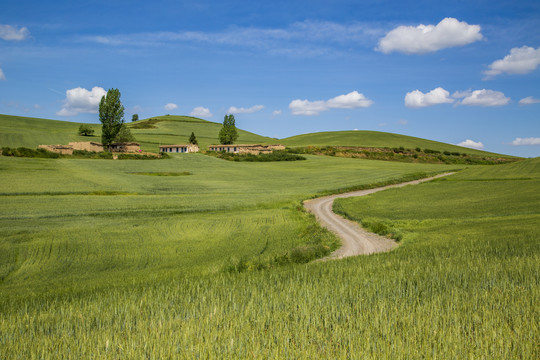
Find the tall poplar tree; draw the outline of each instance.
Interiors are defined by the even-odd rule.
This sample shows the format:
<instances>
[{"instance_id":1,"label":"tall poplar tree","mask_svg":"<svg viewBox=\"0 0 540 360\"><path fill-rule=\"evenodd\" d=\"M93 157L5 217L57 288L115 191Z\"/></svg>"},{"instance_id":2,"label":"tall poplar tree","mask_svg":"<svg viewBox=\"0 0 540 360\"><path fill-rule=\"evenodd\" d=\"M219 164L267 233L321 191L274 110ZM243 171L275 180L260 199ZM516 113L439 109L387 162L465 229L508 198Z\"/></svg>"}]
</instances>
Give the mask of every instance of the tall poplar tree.
<instances>
[{"instance_id":1,"label":"tall poplar tree","mask_svg":"<svg viewBox=\"0 0 540 360\"><path fill-rule=\"evenodd\" d=\"M108 90L106 95L102 97L99 106L99 118L102 125L102 142L103 146L109 148L111 143L113 143L124 123L124 107L119 99L121 95L119 90L114 88Z\"/></svg>"},{"instance_id":2,"label":"tall poplar tree","mask_svg":"<svg viewBox=\"0 0 540 360\"><path fill-rule=\"evenodd\" d=\"M219 139L221 144L232 144L236 141L238 137L238 133L235 124L235 120L234 115L230 114L231 115L225 115L223 125L219 133Z\"/></svg>"}]
</instances>

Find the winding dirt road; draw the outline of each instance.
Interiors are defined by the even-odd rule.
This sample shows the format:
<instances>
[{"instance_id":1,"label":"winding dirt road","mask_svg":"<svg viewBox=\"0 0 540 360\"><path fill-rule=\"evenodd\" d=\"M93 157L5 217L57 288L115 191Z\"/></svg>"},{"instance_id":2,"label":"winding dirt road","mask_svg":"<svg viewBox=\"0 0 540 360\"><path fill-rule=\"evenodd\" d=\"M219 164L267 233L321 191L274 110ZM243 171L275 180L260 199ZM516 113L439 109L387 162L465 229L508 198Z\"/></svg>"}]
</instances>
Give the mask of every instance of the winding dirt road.
<instances>
[{"instance_id":1,"label":"winding dirt road","mask_svg":"<svg viewBox=\"0 0 540 360\"><path fill-rule=\"evenodd\" d=\"M331 254L321 260L339 259L352 256L369 254L388 251L397 246L397 244L394 240L366 231L357 223L346 219L334 213L332 210L333 203L336 198L345 198L350 197L363 196L391 188L394 188L417 184L453 174L453 173L446 173L427 178L371 189L333 195L304 201L304 207L310 212L314 214L321 225L339 236L342 240L342 246Z\"/></svg>"}]
</instances>

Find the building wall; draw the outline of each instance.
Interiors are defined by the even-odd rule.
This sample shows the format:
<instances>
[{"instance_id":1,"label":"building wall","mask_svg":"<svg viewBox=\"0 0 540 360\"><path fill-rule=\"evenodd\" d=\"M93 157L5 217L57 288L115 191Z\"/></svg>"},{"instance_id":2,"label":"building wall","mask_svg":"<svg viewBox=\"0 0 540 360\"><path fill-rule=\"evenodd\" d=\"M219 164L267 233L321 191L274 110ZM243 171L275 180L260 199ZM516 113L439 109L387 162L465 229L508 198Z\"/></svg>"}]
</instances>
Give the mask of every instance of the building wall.
<instances>
[{"instance_id":1,"label":"building wall","mask_svg":"<svg viewBox=\"0 0 540 360\"><path fill-rule=\"evenodd\" d=\"M100 152L104 151L103 145L99 143L93 142L70 142L68 146L72 146L74 150L81 150L95 152Z\"/></svg>"},{"instance_id":2,"label":"building wall","mask_svg":"<svg viewBox=\"0 0 540 360\"><path fill-rule=\"evenodd\" d=\"M284 150L286 146L280 145L236 145L211 145L209 148L210 151L216 151L218 152L223 151L241 154L250 154L257 155L263 153L271 153L276 150Z\"/></svg>"},{"instance_id":3,"label":"building wall","mask_svg":"<svg viewBox=\"0 0 540 360\"><path fill-rule=\"evenodd\" d=\"M38 148L42 148L48 151L55 152L55 153L71 155L73 154L73 148L65 145L39 145Z\"/></svg>"},{"instance_id":4,"label":"building wall","mask_svg":"<svg viewBox=\"0 0 540 360\"><path fill-rule=\"evenodd\" d=\"M189 153L196 152L200 151L198 145L190 144L186 145L176 145L164 146L160 146L160 152L175 153Z\"/></svg>"}]
</instances>

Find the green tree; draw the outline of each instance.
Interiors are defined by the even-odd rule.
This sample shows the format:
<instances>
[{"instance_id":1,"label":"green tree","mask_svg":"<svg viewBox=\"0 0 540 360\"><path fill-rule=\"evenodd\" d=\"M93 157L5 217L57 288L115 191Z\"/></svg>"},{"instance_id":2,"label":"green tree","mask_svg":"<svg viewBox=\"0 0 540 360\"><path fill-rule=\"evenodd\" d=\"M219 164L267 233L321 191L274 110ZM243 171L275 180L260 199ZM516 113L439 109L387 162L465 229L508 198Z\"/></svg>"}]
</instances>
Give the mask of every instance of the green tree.
<instances>
[{"instance_id":1,"label":"green tree","mask_svg":"<svg viewBox=\"0 0 540 360\"><path fill-rule=\"evenodd\" d=\"M223 125L219 133L219 139L221 144L232 144L236 141L238 137L238 133L235 124L235 120L234 115L230 114L231 115L225 115Z\"/></svg>"},{"instance_id":2,"label":"green tree","mask_svg":"<svg viewBox=\"0 0 540 360\"><path fill-rule=\"evenodd\" d=\"M139 118L138 114L133 114L132 117L132 122L140 120L139 119Z\"/></svg>"},{"instance_id":3,"label":"green tree","mask_svg":"<svg viewBox=\"0 0 540 360\"><path fill-rule=\"evenodd\" d=\"M129 128L124 124L122 124L119 131L116 136L114 140L114 142L120 143L127 142L131 142L135 141L135 139Z\"/></svg>"},{"instance_id":4,"label":"green tree","mask_svg":"<svg viewBox=\"0 0 540 360\"><path fill-rule=\"evenodd\" d=\"M114 88L108 90L106 95L102 97L99 106L99 118L102 125L102 143L104 147L110 147L110 144L114 142L124 122L124 107L119 99L121 95L119 90Z\"/></svg>"},{"instance_id":5,"label":"green tree","mask_svg":"<svg viewBox=\"0 0 540 360\"><path fill-rule=\"evenodd\" d=\"M89 125L85 124L81 124L78 130L78 134L81 136L93 136L94 132L94 128L93 130Z\"/></svg>"},{"instance_id":6,"label":"green tree","mask_svg":"<svg viewBox=\"0 0 540 360\"><path fill-rule=\"evenodd\" d=\"M198 142L194 133L195 132L192 132L189 138L189 143L191 144L198 145Z\"/></svg>"}]
</instances>

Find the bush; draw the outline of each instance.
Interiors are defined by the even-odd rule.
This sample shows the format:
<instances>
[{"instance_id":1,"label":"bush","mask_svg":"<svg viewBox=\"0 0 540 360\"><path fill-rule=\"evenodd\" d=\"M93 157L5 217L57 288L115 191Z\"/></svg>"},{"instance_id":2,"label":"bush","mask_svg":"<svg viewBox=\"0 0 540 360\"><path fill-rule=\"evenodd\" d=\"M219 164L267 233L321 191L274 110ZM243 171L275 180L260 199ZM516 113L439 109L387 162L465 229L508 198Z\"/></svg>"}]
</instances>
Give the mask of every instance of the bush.
<instances>
[{"instance_id":1,"label":"bush","mask_svg":"<svg viewBox=\"0 0 540 360\"><path fill-rule=\"evenodd\" d=\"M21 157L38 158L59 158L63 156L57 153L51 152L41 148L36 149L32 149L24 147L15 148L3 147L2 150L2 155L7 156Z\"/></svg>"},{"instance_id":2,"label":"bush","mask_svg":"<svg viewBox=\"0 0 540 360\"><path fill-rule=\"evenodd\" d=\"M73 150L73 152L72 156L76 158L100 159L112 159L113 157L112 153L106 152L95 152L83 150Z\"/></svg>"},{"instance_id":3,"label":"bush","mask_svg":"<svg viewBox=\"0 0 540 360\"><path fill-rule=\"evenodd\" d=\"M85 124L81 124L78 130L78 134L81 136L93 136L95 130L90 127L89 125Z\"/></svg>"},{"instance_id":4,"label":"bush","mask_svg":"<svg viewBox=\"0 0 540 360\"><path fill-rule=\"evenodd\" d=\"M232 161L255 162L287 161L307 160L306 158L300 155L292 154L287 151L282 150L278 150L271 153L255 155L251 154L243 154L229 153L224 151L220 152L209 152L208 154L214 155L219 158L226 160Z\"/></svg>"},{"instance_id":5,"label":"bush","mask_svg":"<svg viewBox=\"0 0 540 360\"><path fill-rule=\"evenodd\" d=\"M152 160L159 159L160 157L152 155L143 154L129 153L119 153L116 157L120 160Z\"/></svg>"}]
</instances>

